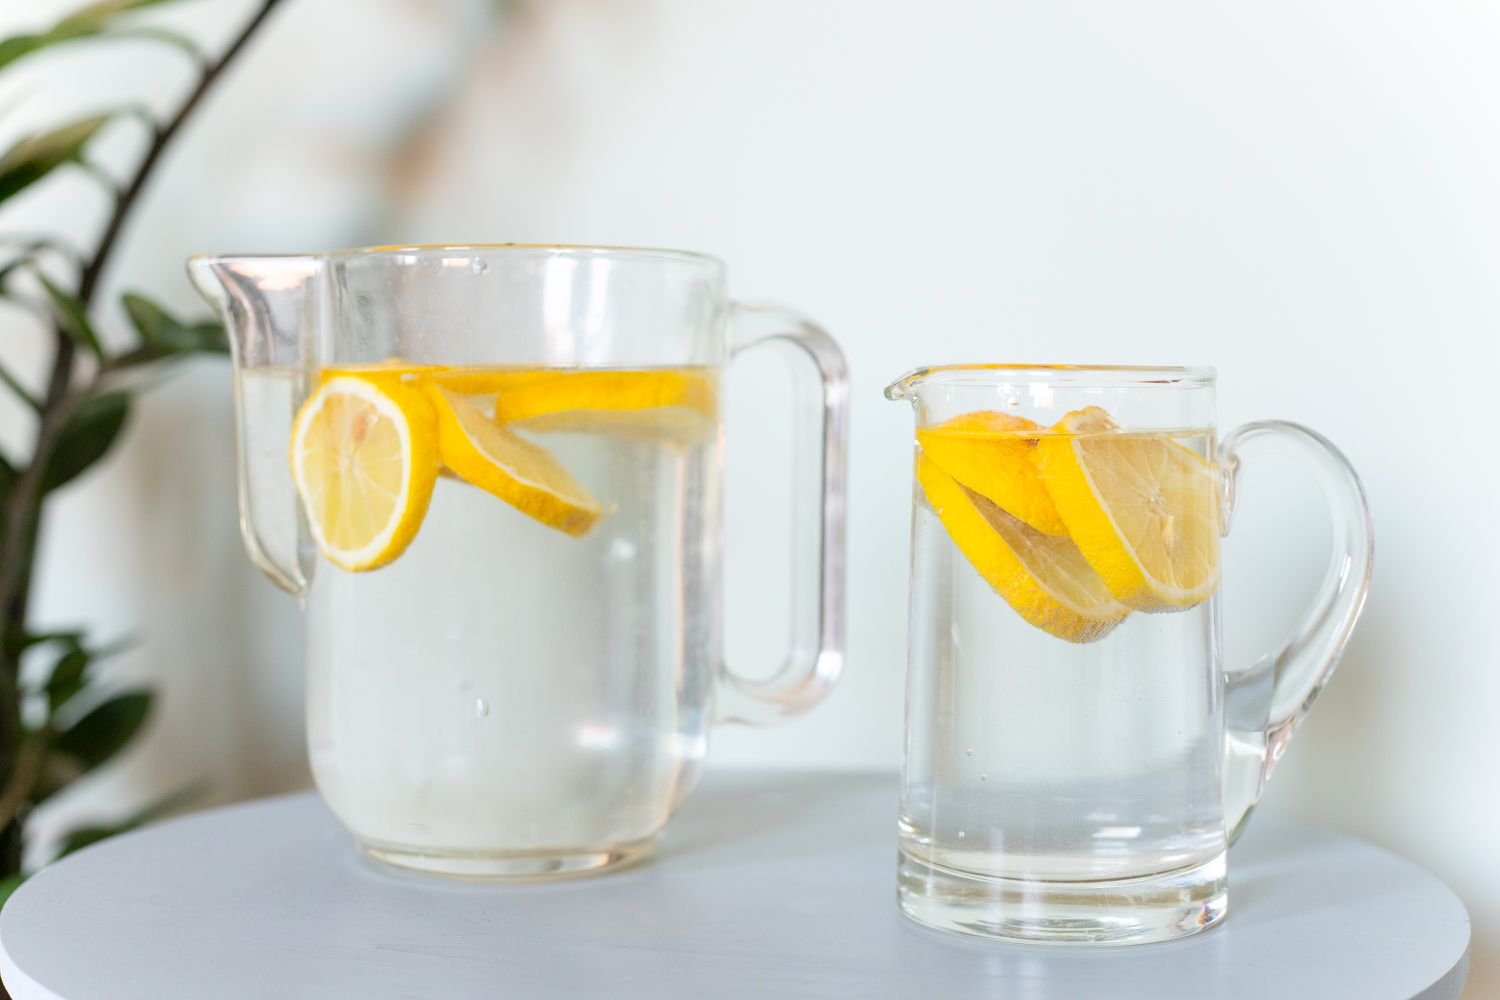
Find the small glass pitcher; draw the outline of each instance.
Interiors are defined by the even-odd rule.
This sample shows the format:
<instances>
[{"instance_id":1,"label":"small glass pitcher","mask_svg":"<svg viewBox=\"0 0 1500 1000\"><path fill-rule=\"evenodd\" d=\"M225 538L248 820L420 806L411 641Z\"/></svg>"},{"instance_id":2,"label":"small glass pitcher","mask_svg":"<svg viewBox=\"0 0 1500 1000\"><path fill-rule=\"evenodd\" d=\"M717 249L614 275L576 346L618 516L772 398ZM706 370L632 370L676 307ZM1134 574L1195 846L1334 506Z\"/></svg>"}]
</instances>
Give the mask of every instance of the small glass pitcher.
<instances>
[{"instance_id":1,"label":"small glass pitcher","mask_svg":"<svg viewBox=\"0 0 1500 1000\"><path fill-rule=\"evenodd\" d=\"M832 687L842 667L846 373L839 347L818 328L789 312L730 303L721 262L699 254L645 249L494 245L379 248L309 256L196 256L189 271L229 328L235 360L242 532L251 560L305 607L308 742L313 772L322 796L370 854L394 864L439 873L492 878L553 876L600 870L642 857L696 780L711 718L763 723L810 709ZM795 468L814 472L797 484L792 650L778 674L750 681L722 666L721 371L738 352L763 345L784 350L802 372Z\"/></svg>"},{"instance_id":2,"label":"small glass pitcher","mask_svg":"<svg viewBox=\"0 0 1500 1000\"><path fill-rule=\"evenodd\" d=\"M899 904L910 917L941 929L1036 942L1132 943L1170 939L1212 927L1227 913L1226 849L1245 821L1295 728L1332 672L1363 605L1372 564L1371 524L1360 481L1336 447L1306 428L1283 422L1249 423L1215 442L1215 377L1213 369L978 365L919 369L888 386L886 397L915 404L916 444L906 746L900 815ZM1301 459L1324 492L1332 520L1333 551L1321 590L1287 641L1252 665L1222 665L1218 601L1219 543L1233 512L1235 475L1244 454L1264 446Z\"/></svg>"}]
</instances>

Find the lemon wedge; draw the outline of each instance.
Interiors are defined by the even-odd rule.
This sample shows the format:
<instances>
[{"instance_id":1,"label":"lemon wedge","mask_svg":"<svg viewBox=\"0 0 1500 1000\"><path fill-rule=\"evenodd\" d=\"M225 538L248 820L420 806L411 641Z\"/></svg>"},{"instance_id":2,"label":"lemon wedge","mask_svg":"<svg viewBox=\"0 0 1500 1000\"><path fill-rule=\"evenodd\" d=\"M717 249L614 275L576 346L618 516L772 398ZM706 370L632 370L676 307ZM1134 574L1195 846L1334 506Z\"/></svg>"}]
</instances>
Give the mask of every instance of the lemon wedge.
<instances>
[{"instance_id":1,"label":"lemon wedge","mask_svg":"<svg viewBox=\"0 0 1500 1000\"><path fill-rule=\"evenodd\" d=\"M438 428L438 448L443 464L460 478L495 495L540 523L576 537L586 534L604 512L600 505L548 451L524 440L489 417L466 394L451 391L432 381L423 381L422 388L435 411Z\"/></svg>"},{"instance_id":2,"label":"lemon wedge","mask_svg":"<svg viewBox=\"0 0 1500 1000\"><path fill-rule=\"evenodd\" d=\"M431 404L417 389L392 381L344 375L326 378L319 389L304 403L294 419L290 451L293 480L305 510L312 535L323 555L338 567L355 572L377 569L398 557L415 538L430 501L438 468L438 429Z\"/></svg>"},{"instance_id":3,"label":"lemon wedge","mask_svg":"<svg viewBox=\"0 0 1500 1000\"><path fill-rule=\"evenodd\" d=\"M569 433L606 434L636 439L690 444L711 440L717 435L718 384L708 369L583 369L575 370L539 369L511 371L496 388L495 420L532 433Z\"/></svg>"},{"instance_id":4,"label":"lemon wedge","mask_svg":"<svg viewBox=\"0 0 1500 1000\"><path fill-rule=\"evenodd\" d=\"M994 411L975 411L917 430L917 441L925 455L947 474L1034 529L1048 535L1067 535L1067 529L1056 509L1034 463L1037 435L1046 429L1025 417Z\"/></svg>"},{"instance_id":5,"label":"lemon wedge","mask_svg":"<svg viewBox=\"0 0 1500 1000\"><path fill-rule=\"evenodd\" d=\"M1069 538L1042 534L958 482L924 454L918 454L916 475L923 492L955 545L984 580L1028 623L1069 642L1090 643L1106 637L1128 614L1129 609L1118 603Z\"/></svg>"},{"instance_id":6,"label":"lemon wedge","mask_svg":"<svg viewBox=\"0 0 1500 1000\"><path fill-rule=\"evenodd\" d=\"M1117 599L1132 608L1152 613L1190 608L1211 596L1219 581L1220 481L1215 465L1161 433L1123 432L1103 408L1090 407L1067 414L1048 435L1040 436L1035 456L1045 485L1074 542Z\"/></svg>"}]
</instances>

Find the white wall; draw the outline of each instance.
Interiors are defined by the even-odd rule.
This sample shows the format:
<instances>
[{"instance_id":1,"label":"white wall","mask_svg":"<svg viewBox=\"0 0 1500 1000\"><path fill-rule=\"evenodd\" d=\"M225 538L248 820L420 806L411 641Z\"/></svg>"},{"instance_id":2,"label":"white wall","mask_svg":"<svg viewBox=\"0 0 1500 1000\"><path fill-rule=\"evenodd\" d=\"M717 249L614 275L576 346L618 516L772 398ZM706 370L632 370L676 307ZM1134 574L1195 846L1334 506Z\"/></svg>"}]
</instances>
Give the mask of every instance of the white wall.
<instances>
[{"instance_id":1,"label":"white wall","mask_svg":"<svg viewBox=\"0 0 1500 1000\"><path fill-rule=\"evenodd\" d=\"M1493 722L1500 681L1488 617L1500 596L1487 428L1500 313L1500 118L1500 7L1476 3L1280 2L1255 6L1177 3L719 3L558 1L534 5L493 34L480 2L325 1L290 5L196 124L144 207L119 275L190 301L178 268L188 250L467 240L629 243L701 248L727 258L737 294L795 302L841 337L854 378L849 663L845 682L825 708L777 731L721 731L713 751L719 762L894 767L900 754L910 414L879 397L887 380L918 363L991 360L1210 362L1220 367L1222 423L1274 415L1313 424L1340 443L1365 476L1378 528L1375 592L1342 668L1275 779L1266 806L1359 835L1420 861L1463 894L1475 917L1474 996L1500 991L1500 878ZM121 456L62 501L48 541L44 612L141 630L151 641L124 669L165 679L169 698L148 746L66 807L117 804L138 790L206 769L225 798L300 780L295 613L238 559L232 530L226 374L204 368L153 397ZM751 363L731 384L731 646L743 663L775 653L761 624L781 619L784 564L753 538L750 511L780 503L784 418L750 392L774 367ZM1325 529L1290 479L1285 497L1244 512L1227 556L1230 651L1246 656L1268 644L1312 584ZM31 99L49 106L95 82L81 61ZM222 36L221 5L196 5L191 27ZM135 82L159 95L184 79L166 70ZM54 196L51 210L86 219L85 203ZM42 15L4 10L0 29Z\"/></svg>"}]
</instances>

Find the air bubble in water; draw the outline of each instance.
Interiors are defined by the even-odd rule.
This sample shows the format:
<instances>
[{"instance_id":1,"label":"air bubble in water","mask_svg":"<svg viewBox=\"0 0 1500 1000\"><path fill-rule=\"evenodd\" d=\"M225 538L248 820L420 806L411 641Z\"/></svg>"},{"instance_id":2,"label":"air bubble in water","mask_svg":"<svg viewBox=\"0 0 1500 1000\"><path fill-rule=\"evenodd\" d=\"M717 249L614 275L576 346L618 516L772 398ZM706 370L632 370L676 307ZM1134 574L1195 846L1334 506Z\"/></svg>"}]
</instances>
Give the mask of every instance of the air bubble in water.
<instances>
[{"instance_id":1,"label":"air bubble in water","mask_svg":"<svg viewBox=\"0 0 1500 1000\"><path fill-rule=\"evenodd\" d=\"M475 704L475 714L477 718L484 718L488 716L490 709L486 700L482 698L477 698Z\"/></svg>"},{"instance_id":2,"label":"air bubble in water","mask_svg":"<svg viewBox=\"0 0 1500 1000\"><path fill-rule=\"evenodd\" d=\"M960 830L957 835L959 839L964 839L966 836L965 831Z\"/></svg>"},{"instance_id":3,"label":"air bubble in water","mask_svg":"<svg viewBox=\"0 0 1500 1000\"><path fill-rule=\"evenodd\" d=\"M966 756L972 757L975 752L973 748L966 748L965 751Z\"/></svg>"},{"instance_id":4,"label":"air bubble in water","mask_svg":"<svg viewBox=\"0 0 1500 1000\"><path fill-rule=\"evenodd\" d=\"M485 272L487 269L487 263L481 258L475 258L472 263L472 271L477 274Z\"/></svg>"}]
</instances>

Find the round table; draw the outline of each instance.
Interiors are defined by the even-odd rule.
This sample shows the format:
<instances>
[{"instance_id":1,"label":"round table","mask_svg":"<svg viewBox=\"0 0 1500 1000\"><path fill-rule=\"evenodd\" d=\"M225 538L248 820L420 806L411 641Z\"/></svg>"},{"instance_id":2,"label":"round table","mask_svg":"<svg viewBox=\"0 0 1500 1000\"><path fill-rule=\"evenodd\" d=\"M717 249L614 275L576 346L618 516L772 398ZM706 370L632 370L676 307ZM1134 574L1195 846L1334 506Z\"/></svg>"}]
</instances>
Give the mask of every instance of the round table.
<instances>
[{"instance_id":1,"label":"round table","mask_svg":"<svg viewBox=\"0 0 1500 1000\"><path fill-rule=\"evenodd\" d=\"M37 874L0 911L0 974L16 1000L159 1000L475 998L755 998L1104 997L1457 998L1467 974L1469 923L1464 906L1444 884L1397 856L1353 839L1259 816L1231 855L1231 913L1222 927L1177 942L1123 948L1027 947L945 935L907 921L894 905L896 782L889 775L732 772L712 773L673 821L654 861L617 873L565 882L503 886L447 881L390 870L366 858L314 794L299 794L207 811L102 842Z\"/></svg>"}]
</instances>

